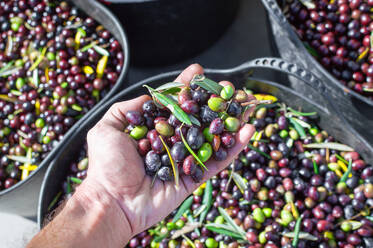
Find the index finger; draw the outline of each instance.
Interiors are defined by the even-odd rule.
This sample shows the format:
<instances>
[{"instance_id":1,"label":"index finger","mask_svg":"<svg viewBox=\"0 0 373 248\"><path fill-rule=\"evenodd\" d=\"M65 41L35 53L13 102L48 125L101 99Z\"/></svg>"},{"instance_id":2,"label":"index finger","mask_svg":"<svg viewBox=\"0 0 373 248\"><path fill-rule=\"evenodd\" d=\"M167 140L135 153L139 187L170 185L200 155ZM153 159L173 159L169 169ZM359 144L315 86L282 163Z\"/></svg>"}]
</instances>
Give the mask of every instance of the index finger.
<instances>
[{"instance_id":1,"label":"index finger","mask_svg":"<svg viewBox=\"0 0 373 248\"><path fill-rule=\"evenodd\" d=\"M183 71L175 80L175 82L184 83L182 84L189 85L190 82L196 74L203 74L204 71L202 67L198 64L192 64Z\"/></svg>"}]
</instances>

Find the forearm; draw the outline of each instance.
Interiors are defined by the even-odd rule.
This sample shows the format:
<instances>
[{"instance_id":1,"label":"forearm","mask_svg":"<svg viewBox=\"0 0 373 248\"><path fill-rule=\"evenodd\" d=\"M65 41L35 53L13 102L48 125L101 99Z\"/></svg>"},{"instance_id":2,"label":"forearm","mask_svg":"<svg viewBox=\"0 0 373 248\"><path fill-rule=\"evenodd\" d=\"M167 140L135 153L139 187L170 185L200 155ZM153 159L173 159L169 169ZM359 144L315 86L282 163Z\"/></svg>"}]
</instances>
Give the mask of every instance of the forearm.
<instances>
[{"instance_id":1,"label":"forearm","mask_svg":"<svg viewBox=\"0 0 373 248\"><path fill-rule=\"evenodd\" d=\"M129 224L122 210L112 197L108 194L104 192L98 192L84 182L77 190L71 199L69 200L64 208L51 223L50 223L37 235L33 239L28 245L27 248L61 247L124 247L130 238L131 232Z\"/></svg>"}]
</instances>

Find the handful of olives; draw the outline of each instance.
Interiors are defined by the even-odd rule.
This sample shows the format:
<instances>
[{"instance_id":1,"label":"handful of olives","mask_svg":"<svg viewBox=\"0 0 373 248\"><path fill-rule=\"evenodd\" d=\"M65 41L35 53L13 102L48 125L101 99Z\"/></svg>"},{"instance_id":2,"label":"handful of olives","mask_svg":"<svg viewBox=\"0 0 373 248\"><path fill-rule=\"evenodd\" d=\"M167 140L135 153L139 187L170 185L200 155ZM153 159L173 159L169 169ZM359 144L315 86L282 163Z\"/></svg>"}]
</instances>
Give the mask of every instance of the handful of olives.
<instances>
[{"instance_id":1,"label":"handful of olives","mask_svg":"<svg viewBox=\"0 0 373 248\"><path fill-rule=\"evenodd\" d=\"M129 124L125 131L134 139L138 141L138 151L144 158L145 171L148 175L156 177L164 181L169 181L175 178L176 184L179 175L175 175L180 169L183 174L191 176L194 181L198 182L202 179L204 171L209 169L203 164L212 159L222 161L227 158L228 150L236 144L235 135L244 121L244 113L257 103L254 96L242 90L235 91L231 85L223 86L201 75L196 75L189 86L178 83L169 83L153 89L146 85L153 99L144 103L142 107L143 113L136 111L127 111L126 118Z\"/></svg>"}]
</instances>

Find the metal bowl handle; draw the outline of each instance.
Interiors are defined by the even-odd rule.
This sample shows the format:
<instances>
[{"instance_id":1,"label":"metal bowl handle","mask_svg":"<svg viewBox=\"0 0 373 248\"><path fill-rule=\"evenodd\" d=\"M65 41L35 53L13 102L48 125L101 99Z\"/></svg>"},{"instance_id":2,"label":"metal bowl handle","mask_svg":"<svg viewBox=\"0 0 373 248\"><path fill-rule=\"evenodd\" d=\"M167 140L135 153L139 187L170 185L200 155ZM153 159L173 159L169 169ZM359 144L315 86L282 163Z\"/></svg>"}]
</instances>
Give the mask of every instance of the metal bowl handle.
<instances>
[{"instance_id":1,"label":"metal bowl handle","mask_svg":"<svg viewBox=\"0 0 373 248\"><path fill-rule=\"evenodd\" d=\"M275 70L280 72L285 73L298 79L302 81L314 89L323 96L327 100L329 96L326 91L326 88L319 78L316 75L300 66L296 64L290 63L280 58L268 57L263 57L265 58L260 58L249 61L239 66L248 70L258 68L265 68Z\"/></svg>"}]
</instances>

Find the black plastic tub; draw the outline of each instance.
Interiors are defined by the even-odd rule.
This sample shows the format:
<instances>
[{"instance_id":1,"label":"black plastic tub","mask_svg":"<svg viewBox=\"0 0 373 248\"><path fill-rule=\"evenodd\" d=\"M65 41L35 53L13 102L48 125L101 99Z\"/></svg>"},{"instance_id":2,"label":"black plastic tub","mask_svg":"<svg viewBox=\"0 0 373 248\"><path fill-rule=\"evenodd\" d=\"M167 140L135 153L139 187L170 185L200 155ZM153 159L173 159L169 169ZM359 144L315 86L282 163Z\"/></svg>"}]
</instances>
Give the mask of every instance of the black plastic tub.
<instances>
[{"instance_id":1,"label":"black plastic tub","mask_svg":"<svg viewBox=\"0 0 373 248\"><path fill-rule=\"evenodd\" d=\"M261 0L267 10L270 27L267 29L270 30L271 39L274 43L278 54L284 59L298 64L303 66L310 71L316 74L323 82L336 106L344 115L354 128L362 134L373 144L373 115L373 101L344 86L315 59L307 50L293 28L287 20L282 11L281 7L276 0ZM304 87L292 82L292 86L296 91L306 95L309 94L309 87ZM313 98L320 100L320 99L316 94Z\"/></svg>"},{"instance_id":2,"label":"black plastic tub","mask_svg":"<svg viewBox=\"0 0 373 248\"><path fill-rule=\"evenodd\" d=\"M305 111L318 111L320 118L319 125L341 142L345 143L353 147L369 162L373 161L373 147L368 143L353 129L349 125L340 115L328 98L325 88L320 81L316 79L313 75L297 66L276 58L264 58L254 60L232 69L220 70L206 69L204 74L208 77L215 80L229 80L234 83L237 87L246 87L252 89L256 92L270 93L279 98L280 101L284 101L290 106L296 108L300 107ZM38 223L40 228L42 228L44 218L47 213L47 209L50 203L61 188L62 184L66 177L69 169L69 165L78 155L80 150L86 142L86 134L104 114L113 103L121 101L128 100L140 95L147 93L145 88L141 86L147 84L153 87L159 86L160 84L174 80L180 71L165 73L145 80L133 85L127 89L121 92L105 104L80 126L75 130L74 137L68 141L68 144L64 150L60 150L56 156L54 161L48 169L43 182L39 199L38 216ZM283 85L288 82L281 82L277 83L266 80L262 78L253 78L249 75L253 69L263 68L267 73L276 70L296 77L299 84L304 85L308 85L325 98L322 102L317 103L305 96L301 96L296 92Z\"/></svg>"},{"instance_id":3,"label":"black plastic tub","mask_svg":"<svg viewBox=\"0 0 373 248\"><path fill-rule=\"evenodd\" d=\"M65 135L65 137L48 155L34 172L24 180L16 184L12 187L6 190L0 191L0 211L16 214L26 217L35 217L37 213L38 199L41 184L46 170L51 162L61 151L66 149L66 145L70 143L74 132L87 118L105 102L113 96L117 92L124 87L125 81L125 77L127 73L129 62L129 52L127 39L124 31L116 17L106 8L101 4L95 1L87 0L74 0L73 3L86 13L88 14L108 29L121 44L125 57L122 71L119 76L117 82L104 98L72 127L70 129Z\"/></svg>"},{"instance_id":4,"label":"black plastic tub","mask_svg":"<svg viewBox=\"0 0 373 248\"><path fill-rule=\"evenodd\" d=\"M131 63L140 66L156 66L175 63L195 55L212 45L224 32L232 22L235 16L239 4L239 0L190 0L186 1L180 0L103 0L107 5L120 20L125 27L129 38L131 54L137 54L131 58Z\"/></svg>"}]
</instances>

